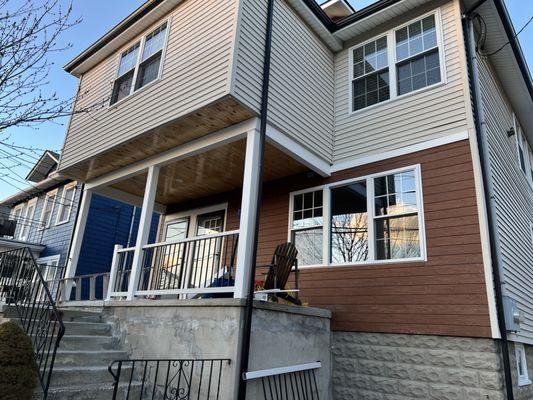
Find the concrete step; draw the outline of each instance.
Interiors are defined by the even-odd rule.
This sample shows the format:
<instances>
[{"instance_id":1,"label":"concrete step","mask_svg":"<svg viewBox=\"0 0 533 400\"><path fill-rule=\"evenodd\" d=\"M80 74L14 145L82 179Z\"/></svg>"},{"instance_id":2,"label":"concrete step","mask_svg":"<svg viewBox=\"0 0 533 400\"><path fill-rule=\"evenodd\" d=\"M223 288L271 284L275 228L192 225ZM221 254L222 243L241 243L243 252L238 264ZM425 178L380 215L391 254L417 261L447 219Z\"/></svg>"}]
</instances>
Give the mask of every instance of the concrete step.
<instances>
[{"instance_id":1,"label":"concrete step","mask_svg":"<svg viewBox=\"0 0 533 400\"><path fill-rule=\"evenodd\" d=\"M116 350L119 342L118 339L112 336L79 335L65 335L62 339L59 346L59 350L68 350L91 351ZM33 339L35 335L29 335Z\"/></svg>"},{"instance_id":2,"label":"concrete step","mask_svg":"<svg viewBox=\"0 0 533 400\"><path fill-rule=\"evenodd\" d=\"M65 330L65 335L83 335L110 336L112 333L112 329L111 325L106 323L100 322L72 322L68 321L64 322ZM16 322L20 325L20 319L16 318L11 319Z\"/></svg>"},{"instance_id":3,"label":"concrete step","mask_svg":"<svg viewBox=\"0 0 533 400\"><path fill-rule=\"evenodd\" d=\"M90 366L107 366L112 362L116 360L127 359L127 352L118 350L101 350L97 351L75 350L74 351L68 350L63 350L61 346L56 355L55 367L66 367L73 366L71 367Z\"/></svg>"},{"instance_id":4,"label":"concrete step","mask_svg":"<svg viewBox=\"0 0 533 400\"><path fill-rule=\"evenodd\" d=\"M104 322L101 312L96 312L77 310L71 310L59 309L61 314L63 322L93 322L97 323L100 322Z\"/></svg>"},{"instance_id":5,"label":"concrete step","mask_svg":"<svg viewBox=\"0 0 533 400\"><path fill-rule=\"evenodd\" d=\"M51 386L56 387L75 387L81 385L97 383L113 383L113 377L109 372L107 366L98 366L88 367L82 366L84 367L54 367L51 383ZM129 377L131 367L124 366L121 373L123 373Z\"/></svg>"},{"instance_id":6,"label":"concrete step","mask_svg":"<svg viewBox=\"0 0 533 400\"><path fill-rule=\"evenodd\" d=\"M48 400L108 400L112 399L113 387L111 383L81 385L76 387L67 386L57 387L50 387L48 394ZM132 382L130 388L129 399L136 399L140 398L141 384L138 382ZM128 384L124 383L119 385L117 392L117 400L125 400L127 394ZM42 400L42 395L35 394L34 400Z\"/></svg>"}]
</instances>

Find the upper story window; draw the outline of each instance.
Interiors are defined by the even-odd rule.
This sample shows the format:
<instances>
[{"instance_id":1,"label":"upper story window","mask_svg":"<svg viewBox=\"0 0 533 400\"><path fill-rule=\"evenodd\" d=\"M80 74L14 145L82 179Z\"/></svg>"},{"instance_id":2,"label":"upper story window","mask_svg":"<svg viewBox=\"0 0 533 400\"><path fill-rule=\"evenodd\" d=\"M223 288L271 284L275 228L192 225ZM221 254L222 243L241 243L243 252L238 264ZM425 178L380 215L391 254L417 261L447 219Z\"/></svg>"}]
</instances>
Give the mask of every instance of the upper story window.
<instances>
[{"instance_id":1,"label":"upper story window","mask_svg":"<svg viewBox=\"0 0 533 400\"><path fill-rule=\"evenodd\" d=\"M517 149L517 159L518 165L530 183L533 184L533 151L529 145L525 137L521 128L517 125L516 133Z\"/></svg>"},{"instance_id":2,"label":"upper story window","mask_svg":"<svg viewBox=\"0 0 533 400\"><path fill-rule=\"evenodd\" d=\"M76 188L76 183L74 182L68 185L63 188L63 192L59 202L59 207L57 216L56 225L68 222L73 208L75 196Z\"/></svg>"},{"instance_id":3,"label":"upper story window","mask_svg":"<svg viewBox=\"0 0 533 400\"><path fill-rule=\"evenodd\" d=\"M15 238L21 240L27 240L29 236L35 211L36 208L37 198L34 198L25 203L18 206L13 210L13 219L17 221L17 233L15 234Z\"/></svg>"},{"instance_id":4,"label":"upper story window","mask_svg":"<svg viewBox=\"0 0 533 400\"><path fill-rule=\"evenodd\" d=\"M315 265L333 265L387 262L402 260L424 260L425 250L423 227L422 202L420 188L420 170L418 166L406 168L388 173L359 178L338 184L331 184L319 189L314 189L293 194L291 204L291 239L299 251L299 263L304 266Z\"/></svg>"},{"instance_id":5,"label":"upper story window","mask_svg":"<svg viewBox=\"0 0 533 400\"><path fill-rule=\"evenodd\" d=\"M39 229L45 229L50 227L51 222L55 203L56 203L57 194L57 190L47 193L45 197L44 202L41 213L39 224Z\"/></svg>"},{"instance_id":6,"label":"upper story window","mask_svg":"<svg viewBox=\"0 0 533 400\"><path fill-rule=\"evenodd\" d=\"M125 51L121 56L111 98L111 105L128 96L135 91L158 79L162 71L163 55L167 34L167 22L144 37Z\"/></svg>"},{"instance_id":7,"label":"upper story window","mask_svg":"<svg viewBox=\"0 0 533 400\"><path fill-rule=\"evenodd\" d=\"M350 52L351 66L351 108L352 112L440 83L443 79L443 54L440 44L439 11L411 22L401 27L386 33L377 38L352 48Z\"/></svg>"}]
</instances>

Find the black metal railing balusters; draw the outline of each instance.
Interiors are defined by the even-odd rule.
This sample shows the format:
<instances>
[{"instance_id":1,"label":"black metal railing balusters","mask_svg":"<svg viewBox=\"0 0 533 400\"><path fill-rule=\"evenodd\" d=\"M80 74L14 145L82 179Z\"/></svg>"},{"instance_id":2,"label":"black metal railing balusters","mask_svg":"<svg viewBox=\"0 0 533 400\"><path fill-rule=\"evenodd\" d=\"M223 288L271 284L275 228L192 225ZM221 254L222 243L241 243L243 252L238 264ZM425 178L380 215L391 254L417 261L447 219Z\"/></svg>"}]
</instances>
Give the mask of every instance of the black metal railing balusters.
<instances>
[{"instance_id":1,"label":"black metal railing balusters","mask_svg":"<svg viewBox=\"0 0 533 400\"><path fill-rule=\"evenodd\" d=\"M219 400L222 386L222 366L231 364L229 359L207 359L203 360L185 359L136 359L134 360L118 360L111 363L108 369L113 378L113 400L117 398L120 392L120 398L131 399L137 398L141 400L147 399L156 400L178 399L183 400ZM126 368L131 368L127 378L121 371ZM120 380L125 377L123 384Z\"/></svg>"}]
</instances>

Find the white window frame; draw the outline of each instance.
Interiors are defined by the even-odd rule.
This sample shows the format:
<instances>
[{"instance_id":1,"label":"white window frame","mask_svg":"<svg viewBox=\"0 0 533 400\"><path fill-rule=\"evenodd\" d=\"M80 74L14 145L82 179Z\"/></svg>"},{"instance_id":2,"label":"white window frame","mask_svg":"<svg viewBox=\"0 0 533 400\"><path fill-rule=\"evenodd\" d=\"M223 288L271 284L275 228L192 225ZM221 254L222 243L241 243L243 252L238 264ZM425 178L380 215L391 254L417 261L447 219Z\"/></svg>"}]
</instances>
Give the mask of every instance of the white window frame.
<instances>
[{"instance_id":1,"label":"white window frame","mask_svg":"<svg viewBox=\"0 0 533 400\"><path fill-rule=\"evenodd\" d=\"M33 225L32 220L35 214L37 203L38 198L34 198L24 203L24 216L21 212L21 218L23 218L23 224L21 229L18 234L18 239L22 241L26 241L30 235L31 229ZM28 213L32 206L31 214Z\"/></svg>"},{"instance_id":2,"label":"white window frame","mask_svg":"<svg viewBox=\"0 0 533 400\"><path fill-rule=\"evenodd\" d=\"M51 226L53 217L53 214L58 197L57 195L58 193L58 189L55 189L51 191L47 193L46 193L42 208L40 217L38 230L42 230L47 229ZM44 221L44 214L49 201L52 196L56 196L52 203L52 207L50 211L50 215L48 219L48 221Z\"/></svg>"},{"instance_id":3,"label":"white window frame","mask_svg":"<svg viewBox=\"0 0 533 400\"><path fill-rule=\"evenodd\" d=\"M20 231L23 225L19 225L19 220L21 220L24 218L25 210L26 203L21 203L14 207L12 210L11 218L17 222L16 230L15 233L13 237L17 240L20 236ZM20 213L17 217L16 215L20 209Z\"/></svg>"},{"instance_id":4,"label":"white window frame","mask_svg":"<svg viewBox=\"0 0 533 400\"><path fill-rule=\"evenodd\" d=\"M524 345L522 343L514 342L515 354L516 362L516 366L518 381L518 386L524 386L529 385L532 383L529 378L526 353ZM519 372L520 370L520 363L524 364L523 365L524 374L521 375Z\"/></svg>"},{"instance_id":5,"label":"white window frame","mask_svg":"<svg viewBox=\"0 0 533 400\"><path fill-rule=\"evenodd\" d=\"M118 53L114 78L111 90L111 95L107 106L113 108L117 106L127 99L129 99L136 94L151 86L161 80L163 74L169 36L172 18L170 15L166 21L161 23L144 33L141 38L130 42L128 45L123 47ZM166 28L165 37L162 49L161 61L157 78L138 89L135 89L139 68L142 63L142 55L146 41L146 37L161 27L166 24ZM130 94L119 100L113 103L113 94L116 80L124 75L119 76L118 74L122 57L125 52L139 43L139 48L135 65Z\"/></svg>"},{"instance_id":6,"label":"white window frame","mask_svg":"<svg viewBox=\"0 0 533 400\"><path fill-rule=\"evenodd\" d=\"M56 226L64 224L69 222L72 213L72 209L73 209L76 196L77 188L77 182L73 182L64 186L61 195L59 199L58 210L55 224ZM74 191L72 199L72 203L70 204L68 213L66 219L60 220L63 209L66 205L65 202L66 192L71 189L74 189ZM58 199L57 195L55 199Z\"/></svg>"},{"instance_id":7,"label":"white window frame","mask_svg":"<svg viewBox=\"0 0 533 400\"><path fill-rule=\"evenodd\" d=\"M293 223L294 197L296 195L319 190L323 190L323 260L322 264L316 265L303 265L298 267L305 268L338 267L364 265L374 265L415 262L427 262L426 238L424 214L424 207L422 187L421 168L421 164L417 164L396 169L348 179L341 181L296 191L290 193L288 233L288 241L292 241ZM419 229L420 256L415 258L391 259L380 260L376 258L375 240L374 233L374 179L385 176L408 171L415 171L415 176L418 212L417 210ZM342 263L331 263L331 189L344 186L360 181L366 181L367 189L367 205L369 248L369 258L365 261Z\"/></svg>"},{"instance_id":8,"label":"white window frame","mask_svg":"<svg viewBox=\"0 0 533 400\"><path fill-rule=\"evenodd\" d=\"M189 219L187 236L188 238L196 236L197 228L197 217L203 215L223 211L224 215L223 231L226 231L227 224L228 202L216 205L193 209L181 212L169 214L164 217L164 221L157 236L162 243L165 239L164 237L166 233L168 225L184 219Z\"/></svg>"},{"instance_id":9,"label":"white window frame","mask_svg":"<svg viewBox=\"0 0 533 400\"><path fill-rule=\"evenodd\" d=\"M525 177L531 188L533 188L533 150L526 138L521 127L516 118L516 114L513 114L513 123L515 132L516 152L516 161L518 168ZM520 149L523 152L525 171L522 168L520 160ZM523 148L520 144L521 140L524 145Z\"/></svg>"},{"instance_id":10,"label":"white window frame","mask_svg":"<svg viewBox=\"0 0 533 400\"><path fill-rule=\"evenodd\" d=\"M349 89L348 91L349 115L360 114L379 106L387 104L398 99L401 99L447 84L447 78L445 60L445 53L443 37L441 9L440 7L425 14L416 17L405 23L357 44L348 49L348 61L349 59L348 74ZM397 31L409 25L414 22L421 20L431 15L435 15L435 27L437 38L437 46L439 55L439 59L441 78L440 82L400 95L398 94L397 69L398 62L396 58L396 41L395 36ZM389 99L366 107L358 110L354 110L353 87L353 81L355 80L353 68L354 63L353 56L354 49L365 45L382 37L387 36L387 49L389 76L389 90L390 94Z\"/></svg>"}]
</instances>

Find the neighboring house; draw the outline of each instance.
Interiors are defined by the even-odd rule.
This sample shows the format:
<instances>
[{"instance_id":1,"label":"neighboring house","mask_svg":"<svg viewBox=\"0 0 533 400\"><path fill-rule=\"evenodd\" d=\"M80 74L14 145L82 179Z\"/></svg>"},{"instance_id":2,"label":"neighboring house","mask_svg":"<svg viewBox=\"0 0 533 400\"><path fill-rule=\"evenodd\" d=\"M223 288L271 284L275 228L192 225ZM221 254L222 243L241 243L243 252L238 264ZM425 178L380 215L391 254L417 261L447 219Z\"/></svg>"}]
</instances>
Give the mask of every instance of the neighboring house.
<instances>
[{"instance_id":1,"label":"neighboring house","mask_svg":"<svg viewBox=\"0 0 533 400\"><path fill-rule=\"evenodd\" d=\"M1 215L4 221L16 221L16 227L12 235L0 237L0 247L2 251L24 247L30 247L38 263L51 267L45 269L46 279L60 279L67 263L70 244L76 222L83 183L63 178L57 172L59 154L46 150L26 177L29 187L1 201L0 205L4 208ZM89 212L84 244L82 251L84 263L77 265L81 275L107 272L113 255L113 246L118 243L128 246L129 242L134 244L140 211L129 205L100 196L94 199ZM158 225L157 216L154 216L154 235ZM109 225L113 225L113 229L109 229ZM97 243L98 250L94 251ZM97 290L101 293L101 287Z\"/></svg>"},{"instance_id":2,"label":"neighboring house","mask_svg":"<svg viewBox=\"0 0 533 400\"><path fill-rule=\"evenodd\" d=\"M269 264L276 245L292 240L299 250L300 296L309 306L331 310L331 342L314 339L319 324L303 320L318 311L293 309L269 322L263 311L257 310L250 369L266 369L322 359L321 390L334 399L473 399L532 399L533 351L533 86L519 44L502 0L382 0L355 12L340 0L323 5L335 21L311 0L274 0L270 65L264 63L268 0L158 0L145 3L66 66L67 71L80 79L75 110L92 110L72 114L58 172L85 184L67 269L67 278L85 273L84 231L91 227L89 210L101 194L142 208L135 246L115 251L106 315L112 316L132 357L225 357L234 360L232 382L240 382L238 342L231 334L243 328L241 314L231 314L247 295L254 248L254 231L261 151L260 119L267 118L257 264ZM162 214L157 240L149 237L152 211ZM204 303L196 297L232 294L237 301ZM267 113L262 113L264 76L270 77Z\"/></svg>"}]
</instances>

